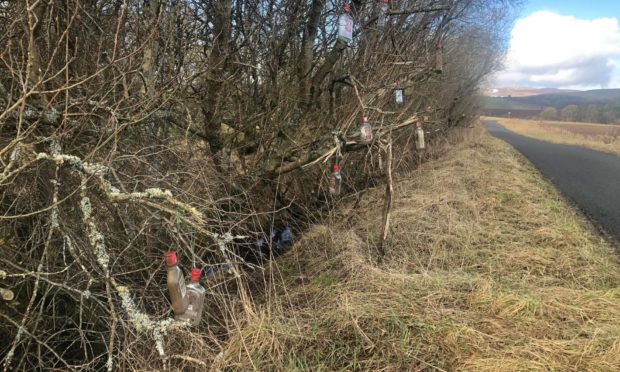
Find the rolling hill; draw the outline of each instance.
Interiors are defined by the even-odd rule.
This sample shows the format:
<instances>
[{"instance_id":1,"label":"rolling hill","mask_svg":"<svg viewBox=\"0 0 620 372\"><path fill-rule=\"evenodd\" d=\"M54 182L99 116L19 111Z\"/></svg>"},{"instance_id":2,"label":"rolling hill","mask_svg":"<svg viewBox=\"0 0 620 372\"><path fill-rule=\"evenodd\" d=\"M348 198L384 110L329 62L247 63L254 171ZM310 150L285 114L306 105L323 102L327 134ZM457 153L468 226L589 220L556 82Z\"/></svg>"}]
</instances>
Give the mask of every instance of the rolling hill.
<instances>
[{"instance_id":1,"label":"rolling hill","mask_svg":"<svg viewBox=\"0 0 620 372\"><path fill-rule=\"evenodd\" d=\"M495 89L496 93L516 92L520 92L522 96L514 96L510 95L502 96L482 96L481 103L485 114L490 115L509 116L526 118L530 118L537 115L547 107L553 107L559 110L569 105L576 105L582 107L590 105L606 105L611 103L620 102L620 89L603 89L584 91L575 91L551 89L536 89L527 91L531 94L525 95L523 90L506 88L504 89ZM537 92L541 94L533 94Z\"/></svg>"}]
</instances>

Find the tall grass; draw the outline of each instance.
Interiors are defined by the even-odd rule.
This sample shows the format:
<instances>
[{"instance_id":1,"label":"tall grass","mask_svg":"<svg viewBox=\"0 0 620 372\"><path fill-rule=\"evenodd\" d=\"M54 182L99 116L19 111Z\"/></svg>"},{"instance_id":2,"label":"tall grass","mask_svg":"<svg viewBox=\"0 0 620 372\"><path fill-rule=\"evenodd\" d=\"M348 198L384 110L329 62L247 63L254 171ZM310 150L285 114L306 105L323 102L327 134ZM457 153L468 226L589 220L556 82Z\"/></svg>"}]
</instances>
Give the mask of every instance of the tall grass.
<instances>
[{"instance_id":1,"label":"tall grass","mask_svg":"<svg viewBox=\"0 0 620 372\"><path fill-rule=\"evenodd\" d=\"M335 211L329 223L315 226L285 256L267 268L270 281L254 283L265 286L265 294L257 299L257 316L246 323L226 344L214 368L273 370L475 370L618 370L620 362L620 266L612 243L602 240L584 218L569 207L559 194L528 164L508 146L473 128L471 139L401 178L396 187L391 235L385 259L378 265L375 253L380 230L382 189L372 190L363 197L353 215Z\"/></svg>"},{"instance_id":2,"label":"tall grass","mask_svg":"<svg viewBox=\"0 0 620 372\"><path fill-rule=\"evenodd\" d=\"M574 145L585 147L604 152L620 155L620 125L582 123L547 121L519 119L497 118L489 118L497 121L503 126L508 129L519 134L530 137L555 143Z\"/></svg>"}]
</instances>

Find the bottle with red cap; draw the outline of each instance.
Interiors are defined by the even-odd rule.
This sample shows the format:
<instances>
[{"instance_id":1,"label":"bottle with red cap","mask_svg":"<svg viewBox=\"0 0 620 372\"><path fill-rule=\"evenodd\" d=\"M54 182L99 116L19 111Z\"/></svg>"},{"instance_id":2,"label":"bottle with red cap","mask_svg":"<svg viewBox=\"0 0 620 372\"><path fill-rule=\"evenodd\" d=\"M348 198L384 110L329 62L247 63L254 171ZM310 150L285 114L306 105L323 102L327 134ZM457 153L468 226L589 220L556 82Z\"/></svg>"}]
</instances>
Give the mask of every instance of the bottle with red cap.
<instances>
[{"instance_id":1,"label":"bottle with red cap","mask_svg":"<svg viewBox=\"0 0 620 372\"><path fill-rule=\"evenodd\" d=\"M385 27L387 23L388 16L387 13L389 9L389 0L382 0L382 2L380 6L380 10L377 22L378 27Z\"/></svg>"},{"instance_id":2,"label":"bottle with red cap","mask_svg":"<svg viewBox=\"0 0 620 372\"><path fill-rule=\"evenodd\" d=\"M338 164L334 164L333 167L333 171L329 179L329 193L332 195L339 195L341 191L342 177L340 171L340 165Z\"/></svg>"},{"instance_id":3,"label":"bottle with red cap","mask_svg":"<svg viewBox=\"0 0 620 372\"><path fill-rule=\"evenodd\" d=\"M422 127L422 122L417 120L416 125L416 148L419 149L423 149L425 148L425 144L424 131Z\"/></svg>"},{"instance_id":4,"label":"bottle with red cap","mask_svg":"<svg viewBox=\"0 0 620 372\"><path fill-rule=\"evenodd\" d=\"M176 316L183 314L187 310L188 302L187 291L183 274L177 263L177 259L176 252L170 251L165 253L165 261L167 269L167 285L172 306L173 311Z\"/></svg>"},{"instance_id":5,"label":"bottle with red cap","mask_svg":"<svg viewBox=\"0 0 620 372\"><path fill-rule=\"evenodd\" d=\"M350 14L350 4L344 4L342 13L338 19L338 39L348 44L348 43L352 41L353 31L354 24L353 19Z\"/></svg>"},{"instance_id":6,"label":"bottle with red cap","mask_svg":"<svg viewBox=\"0 0 620 372\"><path fill-rule=\"evenodd\" d=\"M200 283L201 273L201 269L195 268L191 270L191 277L190 282L187 286L188 305L185 312L176 319L188 321L191 325L195 326L199 324L201 319L203 310L206 290Z\"/></svg>"},{"instance_id":7,"label":"bottle with red cap","mask_svg":"<svg viewBox=\"0 0 620 372\"><path fill-rule=\"evenodd\" d=\"M373 139L373 132L372 127L369 123L367 115L362 117L362 122L360 126L360 144L367 145L372 143Z\"/></svg>"}]
</instances>

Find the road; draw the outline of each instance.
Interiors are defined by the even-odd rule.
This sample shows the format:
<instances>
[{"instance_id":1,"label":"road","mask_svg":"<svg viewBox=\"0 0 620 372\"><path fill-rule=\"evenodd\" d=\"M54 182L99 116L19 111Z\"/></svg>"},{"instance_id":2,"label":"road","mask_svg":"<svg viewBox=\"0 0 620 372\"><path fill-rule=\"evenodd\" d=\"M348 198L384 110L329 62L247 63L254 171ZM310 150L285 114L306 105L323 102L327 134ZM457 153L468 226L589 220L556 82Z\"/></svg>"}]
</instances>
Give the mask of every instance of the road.
<instances>
[{"instance_id":1,"label":"road","mask_svg":"<svg viewBox=\"0 0 620 372\"><path fill-rule=\"evenodd\" d=\"M526 137L510 131L501 126L495 121L485 120L484 124L490 134L509 143L535 165L564 195L570 199L584 212L610 234L620 241L620 157L613 155L577 146L555 144Z\"/></svg>"}]
</instances>

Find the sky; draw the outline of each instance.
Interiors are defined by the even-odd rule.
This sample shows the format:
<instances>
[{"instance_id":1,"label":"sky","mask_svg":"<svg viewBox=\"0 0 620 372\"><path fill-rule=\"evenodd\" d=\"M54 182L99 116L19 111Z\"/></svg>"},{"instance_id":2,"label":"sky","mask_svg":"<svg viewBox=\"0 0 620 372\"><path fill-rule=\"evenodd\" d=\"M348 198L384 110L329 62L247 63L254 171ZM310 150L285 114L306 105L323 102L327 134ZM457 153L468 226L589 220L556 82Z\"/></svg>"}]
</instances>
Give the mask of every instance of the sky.
<instances>
[{"instance_id":1,"label":"sky","mask_svg":"<svg viewBox=\"0 0 620 372\"><path fill-rule=\"evenodd\" d=\"M583 89L620 88L620 0L529 0L515 23L511 34L509 51L506 57L504 70L496 74L492 80L494 87L519 87Z\"/></svg>"}]
</instances>

